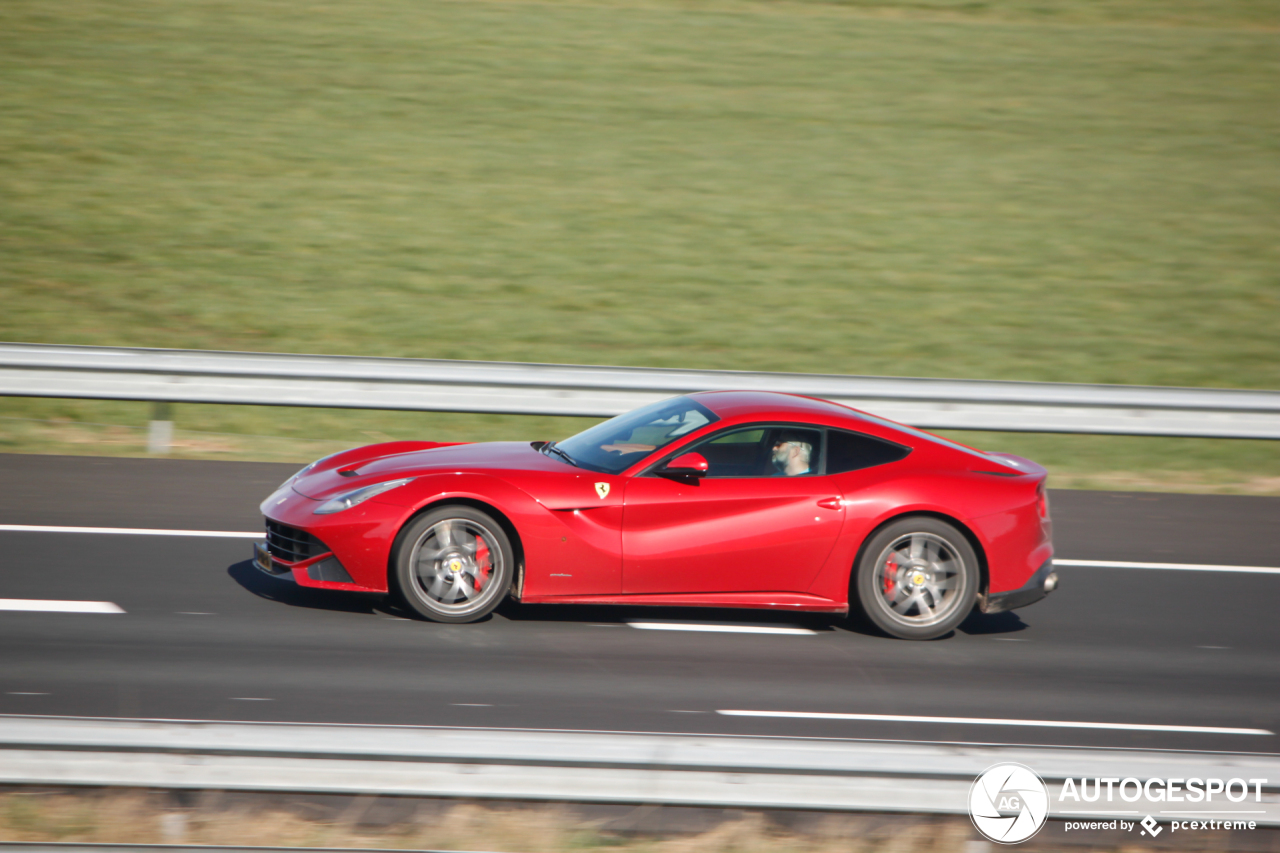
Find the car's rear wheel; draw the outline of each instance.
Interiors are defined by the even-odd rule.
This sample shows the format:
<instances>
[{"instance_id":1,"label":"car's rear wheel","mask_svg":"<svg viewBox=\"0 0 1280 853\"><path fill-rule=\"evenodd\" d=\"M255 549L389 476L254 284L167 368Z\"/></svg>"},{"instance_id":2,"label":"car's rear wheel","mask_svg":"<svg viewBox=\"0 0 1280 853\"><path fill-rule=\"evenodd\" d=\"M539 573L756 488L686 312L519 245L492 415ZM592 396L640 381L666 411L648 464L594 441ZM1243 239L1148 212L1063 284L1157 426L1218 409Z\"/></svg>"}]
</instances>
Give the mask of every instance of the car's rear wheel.
<instances>
[{"instance_id":1,"label":"car's rear wheel","mask_svg":"<svg viewBox=\"0 0 1280 853\"><path fill-rule=\"evenodd\" d=\"M423 617L438 622L464 623L480 619L500 604L510 590L514 560L509 538L498 523L488 514L469 506L451 505L429 511L411 521L398 536L393 557L396 585L403 601Z\"/></svg>"},{"instance_id":2,"label":"car's rear wheel","mask_svg":"<svg viewBox=\"0 0 1280 853\"><path fill-rule=\"evenodd\" d=\"M856 592L863 611L876 626L893 636L905 639L932 639L952 631L972 610L978 590L980 577L977 556L966 537L952 525L933 517L918 516L901 519L888 525L867 543L856 569Z\"/></svg>"}]
</instances>

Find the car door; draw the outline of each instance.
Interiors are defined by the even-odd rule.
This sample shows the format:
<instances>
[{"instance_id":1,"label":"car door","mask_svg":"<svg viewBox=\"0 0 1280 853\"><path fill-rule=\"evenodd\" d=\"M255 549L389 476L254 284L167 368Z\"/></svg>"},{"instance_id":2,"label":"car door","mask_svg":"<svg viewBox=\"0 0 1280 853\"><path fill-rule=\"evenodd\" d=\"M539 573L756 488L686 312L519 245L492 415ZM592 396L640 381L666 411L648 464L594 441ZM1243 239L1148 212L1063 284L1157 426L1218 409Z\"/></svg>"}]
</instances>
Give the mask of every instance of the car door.
<instances>
[{"instance_id":1,"label":"car door","mask_svg":"<svg viewBox=\"0 0 1280 853\"><path fill-rule=\"evenodd\" d=\"M842 526L844 510L838 488L822 471L823 430L798 424L760 424L728 428L678 452L698 452L708 460L708 472L700 478L664 476L650 471L627 481L623 514L623 591L632 594L743 592L799 592L806 589L832 549ZM808 445L808 470L789 474L773 464L778 444Z\"/></svg>"}]
</instances>

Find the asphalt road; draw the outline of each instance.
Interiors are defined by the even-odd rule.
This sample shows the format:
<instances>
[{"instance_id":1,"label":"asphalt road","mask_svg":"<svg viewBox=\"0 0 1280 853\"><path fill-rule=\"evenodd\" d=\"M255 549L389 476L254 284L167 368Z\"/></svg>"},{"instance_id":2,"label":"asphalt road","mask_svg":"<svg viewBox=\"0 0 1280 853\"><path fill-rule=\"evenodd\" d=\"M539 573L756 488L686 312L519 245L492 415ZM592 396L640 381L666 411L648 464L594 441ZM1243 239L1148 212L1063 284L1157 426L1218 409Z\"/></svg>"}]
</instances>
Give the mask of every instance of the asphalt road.
<instances>
[{"instance_id":1,"label":"asphalt road","mask_svg":"<svg viewBox=\"0 0 1280 853\"><path fill-rule=\"evenodd\" d=\"M249 540L70 533L0 532L0 598L111 601L124 614L0 613L0 713L753 734L907 740L1280 752L1280 736L906 721L725 716L718 711L740 710L1262 729L1280 733L1280 575L1104 568L1063 568L1061 589L1045 600L1016 613L972 617L951 637L930 643L897 642L833 618L770 613L507 605L485 622L455 627L412 620L379 598L303 590L251 569ZM296 467L265 464L0 455L0 524L253 531L262 526L256 504ZM1059 558L1280 567L1280 498L1056 491L1050 494ZM738 626L801 626L812 634L735 634L637 630L631 620Z\"/></svg>"}]
</instances>

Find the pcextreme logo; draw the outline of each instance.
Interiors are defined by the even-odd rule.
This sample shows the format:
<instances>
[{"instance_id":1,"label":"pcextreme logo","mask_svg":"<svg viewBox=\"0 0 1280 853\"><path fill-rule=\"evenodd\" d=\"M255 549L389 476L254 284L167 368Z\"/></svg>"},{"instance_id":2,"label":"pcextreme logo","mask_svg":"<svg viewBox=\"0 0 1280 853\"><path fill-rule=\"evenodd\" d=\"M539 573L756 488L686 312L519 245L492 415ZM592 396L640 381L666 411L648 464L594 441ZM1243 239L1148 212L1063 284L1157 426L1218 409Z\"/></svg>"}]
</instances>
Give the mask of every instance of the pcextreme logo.
<instances>
[{"instance_id":1,"label":"pcextreme logo","mask_svg":"<svg viewBox=\"0 0 1280 853\"><path fill-rule=\"evenodd\" d=\"M1003 844L1016 844L1031 838L1044 826L1049 810L1049 797L1046 785L1036 773L1024 765L1013 763L1003 763L992 766L976 778L971 788L969 799L969 810L972 821L980 833L991 841Z\"/></svg>"}]
</instances>

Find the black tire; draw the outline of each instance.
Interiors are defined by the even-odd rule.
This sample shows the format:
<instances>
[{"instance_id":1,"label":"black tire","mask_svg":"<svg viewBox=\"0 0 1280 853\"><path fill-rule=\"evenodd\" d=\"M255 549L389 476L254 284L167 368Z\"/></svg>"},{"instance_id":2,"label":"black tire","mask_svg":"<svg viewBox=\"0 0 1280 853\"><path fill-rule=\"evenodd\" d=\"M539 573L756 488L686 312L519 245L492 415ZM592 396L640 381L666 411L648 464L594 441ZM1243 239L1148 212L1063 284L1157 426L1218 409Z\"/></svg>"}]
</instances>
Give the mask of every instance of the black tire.
<instances>
[{"instance_id":1,"label":"black tire","mask_svg":"<svg viewBox=\"0 0 1280 853\"><path fill-rule=\"evenodd\" d=\"M868 541L855 568L855 590L859 605L869 620L886 633L902 639L921 640L934 639L950 632L971 613L979 589L980 573L977 555L964 535L952 525L939 519L925 516L912 516L889 523Z\"/></svg>"},{"instance_id":2,"label":"black tire","mask_svg":"<svg viewBox=\"0 0 1280 853\"><path fill-rule=\"evenodd\" d=\"M483 618L500 604L510 591L514 569L514 553L506 532L490 515L469 506L449 505L434 509L416 517L398 535L392 554L393 579L399 598L412 610L429 620L448 623L467 623Z\"/></svg>"}]
</instances>

